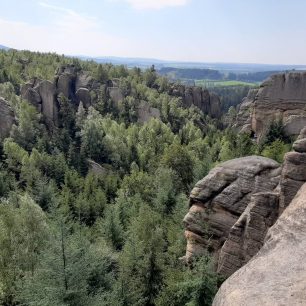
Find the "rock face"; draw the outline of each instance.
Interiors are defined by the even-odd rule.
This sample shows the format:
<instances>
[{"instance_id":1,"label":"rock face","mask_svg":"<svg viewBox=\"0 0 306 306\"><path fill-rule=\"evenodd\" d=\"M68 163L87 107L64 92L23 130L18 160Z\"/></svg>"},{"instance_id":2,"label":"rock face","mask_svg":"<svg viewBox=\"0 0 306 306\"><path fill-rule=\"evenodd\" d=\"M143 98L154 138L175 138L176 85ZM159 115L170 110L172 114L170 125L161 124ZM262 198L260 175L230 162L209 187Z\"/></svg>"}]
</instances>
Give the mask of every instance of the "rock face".
<instances>
[{"instance_id":1,"label":"rock face","mask_svg":"<svg viewBox=\"0 0 306 306\"><path fill-rule=\"evenodd\" d=\"M84 72L80 72L72 65L60 67L53 81L34 79L22 86L21 91L21 97L26 100L37 108L37 110L43 114L49 127L58 125L58 115L60 106L59 99L59 94L70 100L76 107L81 100L86 108L91 105L91 97L89 91L93 82L91 77Z\"/></svg>"},{"instance_id":2,"label":"rock face","mask_svg":"<svg viewBox=\"0 0 306 306\"><path fill-rule=\"evenodd\" d=\"M12 110L7 101L0 97L0 140L2 140L6 137L8 137L13 124L14 124L15 119L14 114Z\"/></svg>"},{"instance_id":3,"label":"rock face","mask_svg":"<svg viewBox=\"0 0 306 306\"><path fill-rule=\"evenodd\" d=\"M244 265L246 263L259 251L263 244L268 229L274 224L278 217L279 195L277 192L262 192L253 194L249 203L246 209L230 230L229 235L221 250L218 263L218 272L225 276L229 276Z\"/></svg>"},{"instance_id":4,"label":"rock face","mask_svg":"<svg viewBox=\"0 0 306 306\"><path fill-rule=\"evenodd\" d=\"M233 273L247 261L255 252L249 241L258 240L259 244L263 242L263 238L267 229L275 220L274 215L278 210L278 197L272 193L279 183L281 168L277 162L267 158L256 156L249 156L228 161L216 167L203 179L197 183L190 196L190 209L184 220L186 230L185 235L187 239L187 247L185 259L188 261L194 256L204 255L207 249L214 255L218 266L217 269L227 276ZM263 200L269 198L270 208L264 207ZM238 231L243 232L239 239L235 237ZM271 221L263 221L265 217L270 217ZM253 228L256 223L258 228Z\"/></svg>"},{"instance_id":5,"label":"rock face","mask_svg":"<svg viewBox=\"0 0 306 306\"><path fill-rule=\"evenodd\" d=\"M142 101L139 105L137 109L138 121L138 122L143 123L147 122L151 119L153 118L160 119L160 113L159 109L151 107L150 106L148 102Z\"/></svg>"},{"instance_id":6,"label":"rock face","mask_svg":"<svg viewBox=\"0 0 306 306\"><path fill-rule=\"evenodd\" d=\"M204 90L200 87L193 86L189 86L173 84L168 93L173 96L181 97L183 101L183 105L186 107L189 107L193 105L196 106L204 112L204 113L209 115L214 118L219 118L221 115L221 104L220 99L216 94L212 93L205 89Z\"/></svg>"},{"instance_id":7,"label":"rock face","mask_svg":"<svg viewBox=\"0 0 306 306\"><path fill-rule=\"evenodd\" d=\"M225 277L229 277L222 286L217 295L214 302L214 306L275 305L304 305L306 300L306 266L302 264L305 253L306 241L306 126L293 145L294 152L286 153L282 167L276 162L266 158L253 156L232 160L222 164L212 170L204 179L197 183L190 196L190 209L184 220L186 229L187 247L185 259L189 262L192 257L211 252L215 258L217 271Z\"/></svg>"},{"instance_id":8,"label":"rock face","mask_svg":"<svg viewBox=\"0 0 306 306\"><path fill-rule=\"evenodd\" d=\"M252 130L260 140L265 135L270 126L273 121L280 121L283 123L285 133L289 136L298 135L300 131L306 124L306 73L294 72L272 75L270 78L261 85L258 91L251 91L248 98L244 99L238 110L238 113L236 125L240 130L245 131ZM250 116L246 116L249 112Z\"/></svg>"},{"instance_id":9,"label":"rock face","mask_svg":"<svg viewBox=\"0 0 306 306\"><path fill-rule=\"evenodd\" d=\"M244 266L223 283L213 302L213 306L242 306L246 305L259 306L265 305L269 306L274 305L305 305L306 297L306 266L304 263L305 259L306 241L306 224L305 220L306 212L306 184L304 184L294 199L268 232L264 245L258 253Z\"/></svg>"},{"instance_id":10,"label":"rock face","mask_svg":"<svg viewBox=\"0 0 306 306\"><path fill-rule=\"evenodd\" d=\"M59 68L55 76L53 81L34 79L23 85L21 89L21 97L36 107L37 110L42 113L45 120L49 128L57 127L59 123L60 97L63 96L70 101L76 109L81 101L86 109L89 107L101 96L118 108L120 104L124 99L127 93L120 88L120 79L115 79L109 80L104 84L102 84L83 71L79 71L74 65L67 65ZM199 87L195 87L180 85L172 85L169 94L182 98L184 107L197 106L205 113L217 118L221 116L221 104L218 96ZM137 110L138 122L142 123L146 122L152 118L160 118L160 110L149 106L143 101L139 101L139 106Z\"/></svg>"},{"instance_id":11,"label":"rock face","mask_svg":"<svg viewBox=\"0 0 306 306\"><path fill-rule=\"evenodd\" d=\"M285 155L284 160L283 169L280 182L280 213L287 207L294 197L299 189L306 181L306 127L301 132L297 140L293 145L294 152L290 152Z\"/></svg>"},{"instance_id":12,"label":"rock face","mask_svg":"<svg viewBox=\"0 0 306 306\"><path fill-rule=\"evenodd\" d=\"M254 105L253 106L258 90L256 89L251 89L248 94L248 96L243 99L241 104L238 107L238 115L236 119L235 127L239 128L241 132L250 133L252 132L252 117L251 117Z\"/></svg>"}]
</instances>

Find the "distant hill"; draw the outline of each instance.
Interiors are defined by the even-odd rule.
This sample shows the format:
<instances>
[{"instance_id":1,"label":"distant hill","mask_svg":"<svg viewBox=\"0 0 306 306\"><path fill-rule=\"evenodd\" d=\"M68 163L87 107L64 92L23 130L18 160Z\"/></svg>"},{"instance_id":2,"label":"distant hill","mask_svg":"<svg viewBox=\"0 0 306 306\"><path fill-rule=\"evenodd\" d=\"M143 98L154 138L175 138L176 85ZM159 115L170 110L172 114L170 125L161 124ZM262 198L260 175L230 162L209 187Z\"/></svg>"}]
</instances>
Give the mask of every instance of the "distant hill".
<instances>
[{"instance_id":1,"label":"distant hill","mask_svg":"<svg viewBox=\"0 0 306 306\"><path fill-rule=\"evenodd\" d=\"M196 62L186 62L161 60L157 59L143 58L135 58L113 57L112 56L106 57L97 57L79 56L75 56L84 60L93 60L99 63L111 63L115 65L125 65L129 67L134 67L147 68L154 65L156 69L160 70L164 68L191 69L216 70L222 73L245 73L243 74L249 73L277 71L305 70L306 70L306 65L287 65L265 64L243 63L218 63ZM199 72L203 74L203 71Z\"/></svg>"},{"instance_id":2,"label":"distant hill","mask_svg":"<svg viewBox=\"0 0 306 306\"><path fill-rule=\"evenodd\" d=\"M9 50L10 48L6 46L2 45L0 45L0 50Z\"/></svg>"}]
</instances>

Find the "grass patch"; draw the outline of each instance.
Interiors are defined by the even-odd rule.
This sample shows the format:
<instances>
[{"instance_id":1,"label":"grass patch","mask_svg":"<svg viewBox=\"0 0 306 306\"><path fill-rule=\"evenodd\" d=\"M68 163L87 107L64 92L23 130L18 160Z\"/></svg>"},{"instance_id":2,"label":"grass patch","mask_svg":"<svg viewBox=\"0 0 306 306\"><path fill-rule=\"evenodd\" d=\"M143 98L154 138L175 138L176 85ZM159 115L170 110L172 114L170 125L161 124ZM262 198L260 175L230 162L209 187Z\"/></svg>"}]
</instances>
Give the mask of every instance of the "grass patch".
<instances>
[{"instance_id":1,"label":"grass patch","mask_svg":"<svg viewBox=\"0 0 306 306\"><path fill-rule=\"evenodd\" d=\"M241 86L246 86L253 87L258 85L258 83L252 83L240 81L231 80L227 81L206 80L205 80L195 80L195 82L196 86L200 86L208 88L217 87L222 87Z\"/></svg>"}]
</instances>

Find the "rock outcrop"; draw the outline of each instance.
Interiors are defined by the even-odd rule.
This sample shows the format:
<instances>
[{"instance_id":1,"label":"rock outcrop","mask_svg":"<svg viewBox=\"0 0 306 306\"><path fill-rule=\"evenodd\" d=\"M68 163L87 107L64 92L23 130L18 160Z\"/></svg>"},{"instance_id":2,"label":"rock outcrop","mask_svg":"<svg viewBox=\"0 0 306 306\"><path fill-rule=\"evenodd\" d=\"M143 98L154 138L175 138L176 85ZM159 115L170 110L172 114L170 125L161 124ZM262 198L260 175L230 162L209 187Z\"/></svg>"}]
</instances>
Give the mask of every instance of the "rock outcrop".
<instances>
[{"instance_id":1,"label":"rock outcrop","mask_svg":"<svg viewBox=\"0 0 306 306\"><path fill-rule=\"evenodd\" d=\"M243 99L241 104L240 105L239 104L237 109L238 113L234 127L239 128L240 132L247 133L251 133L252 131L252 112L254 107L254 103L258 90L256 89L252 89L248 91L248 96Z\"/></svg>"},{"instance_id":2,"label":"rock outcrop","mask_svg":"<svg viewBox=\"0 0 306 306\"><path fill-rule=\"evenodd\" d=\"M279 203L279 194L276 192L260 192L252 195L250 202L244 212L230 230L228 237L221 249L218 261L218 272L224 276L229 276L239 269L245 264L259 251L263 244L268 229L274 224L278 217Z\"/></svg>"},{"instance_id":3,"label":"rock outcrop","mask_svg":"<svg viewBox=\"0 0 306 306\"><path fill-rule=\"evenodd\" d=\"M197 183L190 196L190 209L184 220L186 230L185 235L187 239L187 247L185 259L189 261L192 257L204 254L208 249L214 256L218 265L217 269L227 276L234 272L246 262L255 252L248 241L257 240L259 244L263 242L263 238L267 229L275 220L274 215L278 210L278 198L273 192L279 183L281 168L278 163L268 158L256 156L249 156L228 161L216 167L203 179ZM270 200L270 209L262 204L265 198ZM235 236L240 229L243 233L238 240ZM262 220L267 217L272 219L266 223ZM259 228L253 228L255 223ZM229 236L231 241L227 241Z\"/></svg>"},{"instance_id":4,"label":"rock outcrop","mask_svg":"<svg viewBox=\"0 0 306 306\"><path fill-rule=\"evenodd\" d=\"M219 118L221 115L221 102L219 97L213 93L211 93L207 90L200 87L194 86L189 86L173 84L170 89L169 92L170 95L182 98L184 107L189 107L193 105L198 107L200 109L206 114L210 115L213 118Z\"/></svg>"},{"instance_id":5,"label":"rock outcrop","mask_svg":"<svg viewBox=\"0 0 306 306\"><path fill-rule=\"evenodd\" d=\"M15 119L13 111L6 100L0 97L0 140L2 140L7 137L8 137L11 129L15 121Z\"/></svg>"},{"instance_id":6,"label":"rock outcrop","mask_svg":"<svg viewBox=\"0 0 306 306\"><path fill-rule=\"evenodd\" d=\"M306 184L304 184L299 191L293 200L276 222L270 229L266 237L264 245L258 253L244 266L223 283L213 302L213 306L241 306L250 305L254 306L291 305L305 305L306 297L306 266L304 263L305 259L306 241L306 224L305 220L306 212Z\"/></svg>"},{"instance_id":7,"label":"rock outcrop","mask_svg":"<svg viewBox=\"0 0 306 306\"><path fill-rule=\"evenodd\" d=\"M284 73L271 76L268 80L263 83L257 91L252 90L249 95L248 98L244 99L238 109L238 113L236 125L240 130L245 131L251 130L260 139L266 134L270 126L273 121L280 121L284 126L284 132L289 136L298 135L300 131L306 124L306 72L291 72L289 73Z\"/></svg>"},{"instance_id":8,"label":"rock outcrop","mask_svg":"<svg viewBox=\"0 0 306 306\"><path fill-rule=\"evenodd\" d=\"M195 256L200 256L210 251L215 258L217 271L225 277L229 277L222 286L213 304L217 306L226 305L305 305L299 302L306 297L304 293L306 282L300 280L306 277L306 267L299 270L305 251L306 225L305 221L306 209L306 126L293 145L293 151L286 154L282 166L272 160L266 158L253 156L231 160L220 165L213 169L204 179L197 183L190 196L190 209L184 220L186 229L187 247L185 259L189 261Z\"/></svg>"},{"instance_id":9,"label":"rock outcrop","mask_svg":"<svg viewBox=\"0 0 306 306\"><path fill-rule=\"evenodd\" d=\"M299 189L306 181L306 127L301 132L298 138L294 143L293 146L294 151L286 154L284 158L283 169L281 176L280 185L280 213L287 207L294 197Z\"/></svg>"},{"instance_id":10,"label":"rock outcrop","mask_svg":"<svg viewBox=\"0 0 306 306\"><path fill-rule=\"evenodd\" d=\"M36 107L38 111L42 113L47 125L51 128L58 125L61 100L62 96L69 100L76 109L81 101L86 109L100 98L112 102L114 107L120 108L120 104L124 99L127 94L120 86L120 79L114 79L106 81L105 84L93 79L90 75L83 71L81 71L73 65L67 65L59 68L53 80L41 80L36 78L23 85L21 89L21 97ZM199 87L195 87L172 84L169 94L173 96L182 97L183 107L189 107L194 105L200 108L204 113L216 118L221 117L221 104L218 96ZM160 118L160 111L152 107L145 101L139 101L139 105L136 111L138 118L138 122L142 123L146 122L152 118Z\"/></svg>"},{"instance_id":11,"label":"rock outcrop","mask_svg":"<svg viewBox=\"0 0 306 306\"><path fill-rule=\"evenodd\" d=\"M161 117L159 109L151 107L150 107L149 103L146 102L142 100L137 108L138 121L139 123L143 123L147 122L151 119L153 118L158 119Z\"/></svg>"},{"instance_id":12,"label":"rock outcrop","mask_svg":"<svg viewBox=\"0 0 306 306\"><path fill-rule=\"evenodd\" d=\"M91 104L90 90L94 83L92 78L84 72L80 72L72 65L60 67L58 70L53 81L34 79L22 86L21 91L21 97L37 108L37 110L43 114L46 121L49 126L58 125L58 115L60 106L59 99L61 94L77 107L82 100L84 107L89 107Z\"/></svg>"}]
</instances>

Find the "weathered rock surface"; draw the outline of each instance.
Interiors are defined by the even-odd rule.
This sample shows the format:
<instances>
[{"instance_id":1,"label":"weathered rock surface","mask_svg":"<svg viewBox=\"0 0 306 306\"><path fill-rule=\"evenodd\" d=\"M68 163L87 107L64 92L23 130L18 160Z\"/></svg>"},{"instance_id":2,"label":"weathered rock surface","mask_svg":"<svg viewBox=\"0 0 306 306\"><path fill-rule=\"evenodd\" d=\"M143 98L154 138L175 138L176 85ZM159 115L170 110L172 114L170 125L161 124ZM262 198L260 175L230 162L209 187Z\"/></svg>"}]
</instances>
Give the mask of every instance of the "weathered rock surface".
<instances>
[{"instance_id":1,"label":"weathered rock surface","mask_svg":"<svg viewBox=\"0 0 306 306\"><path fill-rule=\"evenodd\" d=\"M284 73L271 76L267 81L263 82L255 96L251 92L247 99L244 99L239 108L236 125L241 130L252 130L260 140L265 135L273 121L280 121L283 123L285 133L289 136L298 135L300 131L306 124L306 72L291 72L289 73ZM249 118L247 115L248 111L250 114Z\"/></svg>"},{"instance_id":2,"label":"weathered rock surface","mask_svg":"<svg viewBox=\"0 0 306 306\"><path fill-rule=\"evenodd\" d=\"M219 97L213 93L211 93L207 90L200 87L192 86L187 86L183 85L173 84L168 93L173 96L181 97L183 101L183 105L186 107L189 107L193 105L196 106L204 112L204 113L209 115L214 118L219 118L221 115L221 102Z\"/></svg>"},{"instance_id":3,"label":"weathered rock surface","mask_svg":"<svg viewBox=\"0 0 306 306\"><path fill-rule=\"evenodd\" d=\"M259 192L271 192L278 186L281 170L280 165L276 162L267 158L256 156L249 156L228 161L219 165L215 168L203 179L197 183L190 196L190 209L184 220L186 230L185 234L187 239L187 247L185 259L188 260L194 256L204 255L207 249L214 255L220 270L224 270L232 265L226 262L224 255L223 261L219 263L219 255L221 250L231 231L233 240L235 231L238 231L233 226L239 227L238 219L245 211L250 204L249 210L252 217L248 224L252 225L254 221L260 219L260 215L274 214L271 212L267 213L267 208L262 208L260 197L254 195ZM251 235L252 229L248 228L247 236L254 240L259 235L266 231L267 227L263 224L258 233ZM249 249L248 251L241 257L235 267L241 266L248 258ZM271 207L274 209L275 202L273 194L265 197L271 197ZM227 272L227 275L234 272L230 267ZM224 254L229 253L229 249L225 249ZM259 214L254 220L255 211ZM246 219L245 215L240 221ZM253 203L251 200L253 195Z\"/></svg>"},{"instance_id":4,"label":"weathered rock surface","mask_svg":"<svg viewBox=\"0 0 306 306\"><path fill-rule=\"evenodd\" d=\"M56 88L55 86L52 82L45 80L35 87L35 89L38 93L41 98L41 111L47 120L48 123L53 123L57 126L58 118L58 113L59 107L56 95ZM33 105L33 101L29 101L32 103Z\"/></svg>"},{"instance_id":5,"label":"weathered rock surface","mask_svg":"<svg viewBox=\"0 0 306 306\"><path fill-rule=\"evenodd\" d=\"M249 203L246 209L230 230L229 235L221 250L218 265L218 272L225 276L229 276L239 269L245 264L259 251L263 244L267 231L274 223L278 219L279 195L277 192L262 192L253 194Z\"/></svg>"},{"instance_id":6,"label":"weathered rock surface","mask_svg":"<svg viewBox=\"0 0 306 306\"><path fill-rule=\"evenodd\" d=\"M255 99L258 92L258 89L252 89L248 91L248 96L243 99L241 104L239 105L237 109L238 113L234 127L239 128L240 132L251 133L252 131L252 115L254 104Z\"/></svg>"},{"instance_id":7,"label":"weathered rock surface","mask_svg":"<svg viewBox=\"0 0 306 306\"><path fill-rule=\"evenodd\" d=\"M13 124L14 124L15 119L13 111L6 100L0 97L0 140L2 140L6 137L8 137Z\"/></svg>"},{"instance_id":8,"label":"weathered rock surface","mask_svg":"<svg viewBox=\"0 0 306 306\"><path fill-rule=\"evenodd\" d=\"M110 97L115 105L118 106L119 102L123 101L124 97L119 87L108 87L107 90L107 92Z\"/></svg>"},{"instance_id":9,"label":"weathered rock surface","mask_svg":"<svg viewBox=\"0 0 306 306\"><path fill-rule=\"evenodd\" d=\"M306 241L306 224L305 220L306 212L306 184L304 184L294 199L279 218L275 224L269 229L264 245L258 253L244 266L223 283L213 302L213 306L243 306L248 305L257 306L268 305L266 306L281 305L305 305L306 297L306 266L304 263L305 259Z\"/></svg>"},{"instance_id":10,"label":"weathered rock surface","mask_svg":"<svg viewBox=\"0 0 306 306\"><path fill-rule=\"evenodd\" d=\"M85 108L89 108L87 107L91 106L91 100L90 91L86 88L82 88L81 86L76 92L77 103L78 105L81 101L85 107Z\"/></svg>"},{"instance_id":11,"label":"weathered rock surface","mask_svg":"<svg viewBox=\"0 0 306 306\"><path fill-rule=\"evenodd\" d=\"M139 105L137 109L138 121L138 122L143 123L148 122L151 118L160 119L160 113L159 109L151 107L148 102L142 101Z\"/></svg>"},{"instance_id":12,"label":"weathered rock surface","mask_svg":"<svg viewBox=\"0 0 306 306\"><path fill-rule=\"evenodd\" d=\"M72 65L68 65L59 68L53 82L46 80L42 80L34 79L22 86L21 91L21 97L26 100L37 108L37 110L43 114L49 127L58 125L58 115L60 107L59 102L59 97L61 94L77 107L81 100L86 108L91 105L91 97L89 91L89 89L85 87L92 85L92 78L84 72L77 72L77 69Z\"/></svg>"},{"instance_id":13,"label":"weathered rock surface","mask_svg":"<svg viewBox=\"0 0 306 306\"><path fill-rule=\"evenodd\" d=\"M280 211L284 210L292 200L300 188L306 181L306 129L302 129L302 130L298 138L293 145L294 152L290 152L285 155L284 160L282 173L280 183Z\"/></svg>"}]
</instances>

